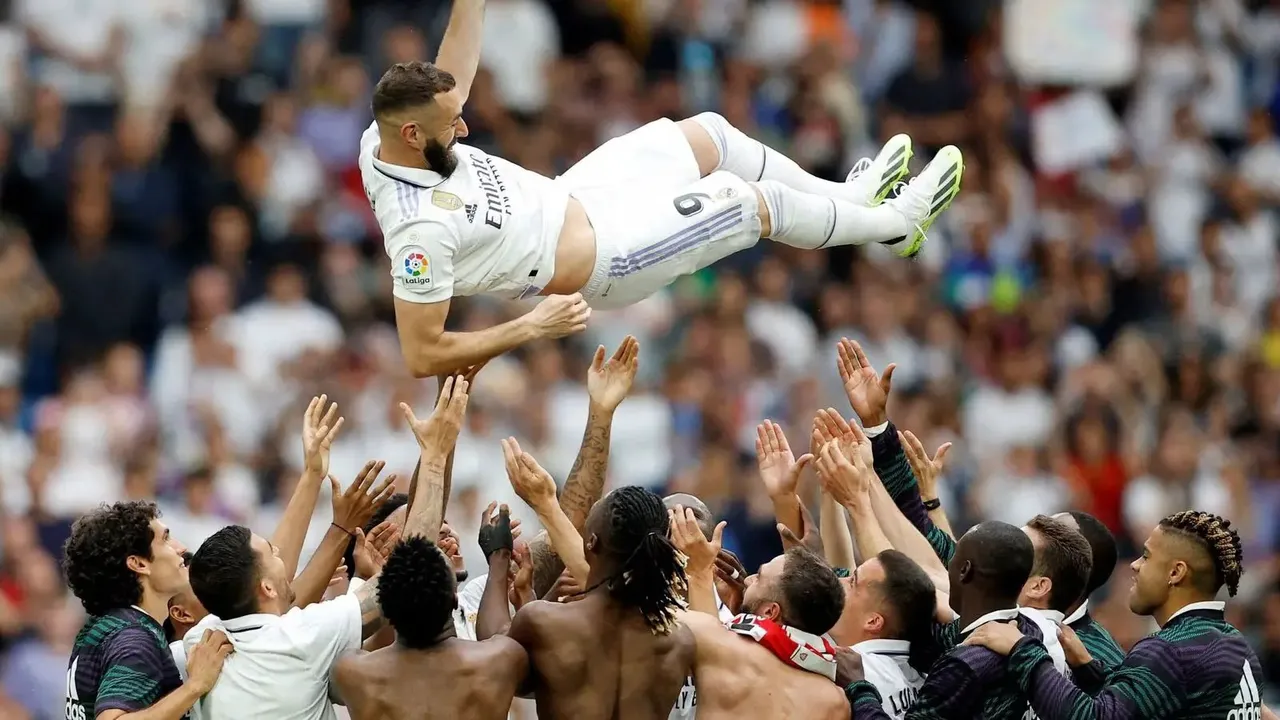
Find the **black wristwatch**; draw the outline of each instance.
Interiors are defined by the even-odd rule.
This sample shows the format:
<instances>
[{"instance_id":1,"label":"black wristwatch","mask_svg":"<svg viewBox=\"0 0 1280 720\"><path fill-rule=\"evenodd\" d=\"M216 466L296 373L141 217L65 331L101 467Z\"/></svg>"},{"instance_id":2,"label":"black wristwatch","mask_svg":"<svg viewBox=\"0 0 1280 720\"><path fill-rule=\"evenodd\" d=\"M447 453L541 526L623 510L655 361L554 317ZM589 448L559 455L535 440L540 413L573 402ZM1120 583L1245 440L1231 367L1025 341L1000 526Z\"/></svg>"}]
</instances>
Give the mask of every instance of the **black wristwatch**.
<instances>
[{"instance_id":1,"label":"black wristwatch","mask_svg":"<svg viewBox=\"0 0 1280 720\"><path fill-rule=\"evenodd\" d=\"M934 499L924 500L923 505L926 510L927 511L931 512L940 508L941 506L941 502L939 498L932 498Z\"/></svg>"}]
</instances>

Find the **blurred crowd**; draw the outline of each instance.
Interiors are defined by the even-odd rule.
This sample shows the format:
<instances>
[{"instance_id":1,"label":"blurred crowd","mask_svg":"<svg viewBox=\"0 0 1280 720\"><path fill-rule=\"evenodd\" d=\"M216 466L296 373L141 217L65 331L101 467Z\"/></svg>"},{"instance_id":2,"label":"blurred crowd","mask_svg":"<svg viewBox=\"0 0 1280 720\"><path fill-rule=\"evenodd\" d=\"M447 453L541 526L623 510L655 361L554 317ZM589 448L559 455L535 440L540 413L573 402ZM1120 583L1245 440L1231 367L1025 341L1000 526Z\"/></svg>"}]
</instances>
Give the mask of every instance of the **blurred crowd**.
<instances>
[{"instance_id":1,"label":"blurred crowd","mask_svg":"<svg viewBox=\"0 0 1280 720\"><path fill-rule=\"evenodd\" d=\"M773 512L754 471L754 426L764 416L805 429L816 407L845 408L833 352L839 337L858 339L877 367L896 362L891 417L932 446L954 440L941 495L958 530L981 518L1013 521L1074 506L1105 521L1131 557L1159 518L1188 506L1229 516L1245 538L1245 584L1228 617L1250 635L1267 672L1267 701L1280 702L1280 225L1280 147L1271 110L1280 108L1280 3L1275 0L1077 0L940 2L888 0L488 0L481 75L467 105L468 143L553 176L605 141L651 120L713 109L815 173L836 180L893 132L910 132L924 157L943 144L959 144L968 162L963 192L916 263L868 248L805 252L765 242L626 310L595 314L585 335L496 359L479 375L455 463L450 525L470 539L489 500L512 501L497 440L512 433L562 482L577 452L588 409L582 379L593 348L633 334L641 341L641 386L616 414L611 483L695 493L730 522L725 541L752 568L777 552ZM3 0L0 15L0 716L21 706L35 718L61 717L66 659L81 618L56 567L72 518L105 500L158 497L167 523L189 548L233 520L270 534L299 472L298 428L307 399L327 391L348 420L331 465L345 485L368 458L382 459L407 482L417 449L396 405L430 403L436 387L404 372L392 322L389 264L355 165L372 83L390 62L432 58L450 8L445 0ZM1126 612L1127 570L1095 613L1126 646L1153 628ZM455 301L450 321L461 329L492 325L517 311L499 300ZM478 547L467 542L466 560L482 568ZM329 520L317 515L312 547Z\"/></svg>"}]
</instances>

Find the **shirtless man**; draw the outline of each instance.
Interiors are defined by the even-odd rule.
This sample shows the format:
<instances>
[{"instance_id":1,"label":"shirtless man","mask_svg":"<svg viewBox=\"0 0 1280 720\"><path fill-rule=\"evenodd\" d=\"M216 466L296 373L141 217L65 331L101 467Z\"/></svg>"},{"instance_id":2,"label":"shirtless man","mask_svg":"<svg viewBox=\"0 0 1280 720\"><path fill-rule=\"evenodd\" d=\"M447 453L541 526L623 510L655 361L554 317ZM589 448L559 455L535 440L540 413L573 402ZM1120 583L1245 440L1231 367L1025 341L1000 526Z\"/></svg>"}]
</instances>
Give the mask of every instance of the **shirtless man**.
<instances>
[{"instance_id":1,"label":"shirtless man","mask_svg":"<svg viewBox=\"0 0 1280 720\"><path fill-rule=\"evenodd\" d=\"M669 516L660 498L644 488L629 486L616 489L593 507L587 519L583 547L590 569L582 599L566 604L538 601L525 605L513 618L509 634L528 651L531 664L529 684L536 698L539 716L545 720L666 720L690 670L695 653L693 635L676 620L685 586L681 557L669 538Z\"/></svg>"},{"instance_id":2,"label":"shirtless man","mask_svg":"<svg viewBox=\"0 0 1280 720\"><path fill-rule=\"evenodd\" d=\"M433 541L441 526L445 461L459 434L466 403L466 381L458 378L455 392L448 380L434 414L421 425L407 412L420 444L419 479L410 505L402 539L384 563L378 581L377 601L383 616L396 631L396 643L371 653L355 652L340 659L333 672L331 687L346 704L353 720L419 720L435 718L454 720L504 720L510 708L511 701L527 673L528 660L521 646L503 635L481 642L458 639L453 618L457 604L455 567ZM504 515L488 535L481 535L486 554L513 547L509 516Z\"/></svg>"},{"instance_id":3,"label":"shirtless man","mask_svg":"<svg viewBox=\"0 0 1280 720\"><path fill-rule=\"evenodd\" d=\"M714 564L719 551L719 532L710 543L699 529L693 512L680 508L672 512L673 538L688 557L686 568L691 609L680 617L696 638L695 678L698 691L697 720L722 720L803 718L807 720L847 720L850 709L840 689L833 683L836 669L834 644L824 634L836 623L844 608L844 591L834 571L818 557L804 548L793 548L762 566L756 575L749 576L741 614L725 625L719 620L714 599Z\"/></svg>"}]
</instances>

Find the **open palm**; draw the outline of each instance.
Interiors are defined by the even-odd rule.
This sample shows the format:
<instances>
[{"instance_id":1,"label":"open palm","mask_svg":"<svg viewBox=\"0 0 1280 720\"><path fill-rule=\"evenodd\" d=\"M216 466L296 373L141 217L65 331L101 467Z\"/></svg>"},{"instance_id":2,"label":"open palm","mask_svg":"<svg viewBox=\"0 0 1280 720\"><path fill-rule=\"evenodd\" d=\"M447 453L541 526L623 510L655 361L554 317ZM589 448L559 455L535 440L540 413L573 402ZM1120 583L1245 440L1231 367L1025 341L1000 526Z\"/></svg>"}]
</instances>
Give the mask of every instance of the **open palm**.
<instances>
[{"instance_id":1,"label":"open palm","mask_svg":"<svg viewBox=\"0 0 1280 720\"><path fill-rule=\"evenodd\" d=\"M846 395L853 409L865 424L872 425L880 424L887 419L886 408L891 385L891 381L896 365L889 364L882 375L877 373L859 344L846 338L842 338L838 346L838 368Z\"/></svg>"},{"instance_id":2,"label":"open palm","mask_svg":"<svg viewBox=\"0 0 1280 720\"><path fill-rule=\"evenodd\" d=\"M595 353L587 378L587 386L589 397L592 403L608 411L614 411L628 395L634 382L638 368L638 357L639 345L635 337L627 335L612 356L606 359L604 346L600 346Z\"/></svg>"},{"instance_id":3,"label":"open palm","mask_svg":"<svg viewBox=\"0 0 1280 720\"><path fill-rule=\"evenodd\" d=\"M757 426L756 448L758 468L763 482L770 497L787 497L795 494L802 469L814 458L809 453L796 460L782 429L776 422L768 420Z\"/></svg>"}]
</instances>

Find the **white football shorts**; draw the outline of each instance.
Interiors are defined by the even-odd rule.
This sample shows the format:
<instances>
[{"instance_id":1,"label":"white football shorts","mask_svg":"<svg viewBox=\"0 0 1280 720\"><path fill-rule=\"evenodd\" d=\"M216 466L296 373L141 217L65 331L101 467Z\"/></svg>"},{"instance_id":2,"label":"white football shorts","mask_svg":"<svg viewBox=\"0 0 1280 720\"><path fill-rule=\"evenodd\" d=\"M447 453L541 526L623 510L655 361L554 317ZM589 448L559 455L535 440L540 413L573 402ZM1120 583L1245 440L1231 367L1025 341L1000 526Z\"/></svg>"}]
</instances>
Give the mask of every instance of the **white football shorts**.
<instances>
[{"instance_id":1,"label":"white football shorts","mask_svg":"<svg viewBox=\"0 0 1280 720\"><path fill-rule=\"evenodd\" d=\"M696 272L729 255L755 245L761 239L757 195L751 186L736 176L720 170L702 179L693 152L679 127L672 120L660 119L605 143L557 179L581 202L598 238L595 270L581 293L593 308L613 309L633 304L669 285L679 277Z\"/></svg>"}]
</instances>

